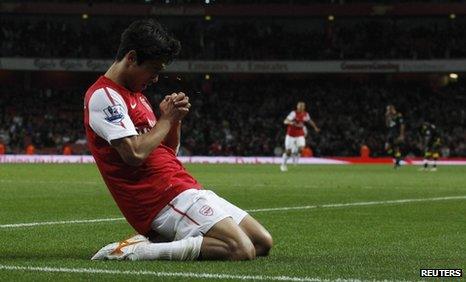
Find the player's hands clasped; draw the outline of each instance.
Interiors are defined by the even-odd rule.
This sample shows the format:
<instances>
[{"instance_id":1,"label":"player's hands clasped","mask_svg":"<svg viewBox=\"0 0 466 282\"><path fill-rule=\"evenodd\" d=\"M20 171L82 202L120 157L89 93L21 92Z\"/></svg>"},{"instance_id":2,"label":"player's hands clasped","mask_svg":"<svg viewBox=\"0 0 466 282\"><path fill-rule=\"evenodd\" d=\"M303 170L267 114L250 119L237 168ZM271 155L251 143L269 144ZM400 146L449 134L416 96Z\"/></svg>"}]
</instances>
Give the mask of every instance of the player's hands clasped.
<instances>
[{"instance_id":1,"label":"player's hands clasped","mask_svg":"<svg viewBox=\"0 0 466 282\"><path fill-rule=\"evenodd\" d=\"M189 102L189 97L182 92L178 93L173 93L170 95L165 96L164 100L160 104L161 118L165 118L169 119L172 123L180 121L188 113L191 106Z\"/></svg>"}]
</instances>

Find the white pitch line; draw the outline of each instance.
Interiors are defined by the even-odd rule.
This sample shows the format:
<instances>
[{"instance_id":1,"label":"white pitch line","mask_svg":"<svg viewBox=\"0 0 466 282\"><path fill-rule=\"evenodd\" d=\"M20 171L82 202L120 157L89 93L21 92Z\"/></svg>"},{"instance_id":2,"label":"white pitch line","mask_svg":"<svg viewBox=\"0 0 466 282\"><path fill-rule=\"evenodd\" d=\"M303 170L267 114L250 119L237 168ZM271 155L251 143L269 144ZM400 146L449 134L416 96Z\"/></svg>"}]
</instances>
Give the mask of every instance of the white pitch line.
<instances>
[{"instance_id":1,"label":"white pitch line","mask_svg":"<svg viewBox=\"0 0 466 282\"><path fill-rule=\"evenodd\" d=\"M76 184L83 185L93 185L104 184L103 182L89 181L59 181L39 180L20 180L4 179L0 179L0 183L13 183L38 184L67 184L78 185Z\"/></svg>"},{"instance_id":2,"label":"white pitch line","mask_svg":"<svg viewBox=\"0 0 466 282\"><path fill-rule=\"evenodd\" d=\"M16 184L20 183L27 184L60 184L83 185L101 185L105 188L105 184L104 182L92 181L69 181L43 180L24 180L4 179L0 179L0 183L11 183ZM251 187L269 187L274 185L268 184L263 184L260 183L256 184L248 185ZM209 187L223 185L227 185L224 183L208 183L210 184L204 186ZM229 187L241 187L244 185L238 184L233 184L235 183L231 184L228 184ZM303 187L302 185L298 187ZM308 186L303 186L306 187Z\"/></svg>"},{"instance_id":3,"label":"white pitch line","mask_svg":"<svg viewBox=\"0 0 466 282\"><path fill-rule=\"evenodd\" d=\"M0 270L21 271L46 272L59 273L95 274L129 275L144 276L167 277L195 278L202 279L218 279L241 280L289 281L304 282L308 282L329 281L331 280L323 280L318 278L283 276L248 275L217 274L213 273L176 272L166 272L144 271L130 271L114 270L90 268L85 268L37 267L28 266L26 267L20 266L0 265ZM361 281L356 279L352 279L348 280L338 279L338 281Z\"/></svg>"},{"instance_id":4,"label":"white pitch line","mask_svg":"<svg viewBox=\"0 0 466 282\"><path fill-rule=\"evenodd\" d=\"M331 204L315 205L301 206L291 207L269 208L258 209L248 210L248 212L266 212L275 211L298 210L310 209L323 208L335 208L340 207L363 206L378 205L391 204L395 204L417 202L440 201L447 200L466 199L466 194L465 196L461 196L439 197L431 198L409 199L401 199L397 200L377 201L365 202L343 203Z\"/></svg>"},{"instance_id":5,"label":"white pitch line","mask_svg":"<svg viewBox=\"0 0 466 282\"><path fill-rule=\"evenodd\" d=\"M342 203L315 205L288 207L269 208L255 209L245 210L250 213L261 212L285 211L290 210L301 210L323 208L336 208L343 207L366 206L377 205L396 204L400 204L416 202L444 201L447 200L459 200L466 199L466 195L462 196L458 196L440 197L429 198L407 199L392 200L363 202ZM112 221L117 221L124 220L123 216L116 218L108 218L96 219L80 220L60 221L38 222L27 223L7 224L0 225L0 229L5 228L12 228L29 227L49 225L75 224L86 223L92 223Z\"/></svg>"},{"instance_id":6,"label":"white pitch line","mask_svg":"<svg viewBox=\"0 0 466 282\"><path fill-rule=\"evenodd\" d=\"M126 218L120 217L116 218L108 218L96 219L80 220L58 221L40 222L24 223L12 224L8 224L0 225L0 228L11 228L26 227L30 227L48 225L54 225L69 224L90 223L102 222L115 221L123 220Z\"/></svg>"}]
</instances>

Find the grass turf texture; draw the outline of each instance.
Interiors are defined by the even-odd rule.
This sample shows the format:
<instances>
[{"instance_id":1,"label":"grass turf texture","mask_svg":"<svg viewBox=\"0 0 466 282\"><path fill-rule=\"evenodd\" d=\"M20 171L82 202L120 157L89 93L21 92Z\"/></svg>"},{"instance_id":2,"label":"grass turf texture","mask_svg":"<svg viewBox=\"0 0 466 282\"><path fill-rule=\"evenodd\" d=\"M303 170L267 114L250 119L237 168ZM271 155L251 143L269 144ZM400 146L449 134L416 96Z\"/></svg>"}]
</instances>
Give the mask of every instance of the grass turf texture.
<instances>
[{"instance_id":1,"label":"grass turf texture","mask_svg":"<svg viewBox=\"0 0 466 282\"><path fill-rule=\"evenodd\" d=\"M419 268L466 268L466 199L451 200L309 209L250 213L271 231L276 245L269 257L247 262L171 262L163 261L141 262L93 262L88 259L101 247L109 242L121 240L134 233L131 227L124 221L9 228L0 228L0 265L105 269L126 271L185 272L240 275L254 275L304 277L327 279L384 279L419 280ZM412 165L396 171L390 166L380 165L328 166L291 166L287 173L280 173L278 166L266 165L191 165L187 168L206 187L244 209L251 209L424 198L466 196L466 169L460 166L440 167L438 172L420 172ZM0 224L122 217L94 165L10 165L2 164L0 168ZM25 280L52 280L60 281L83 280L150 280L159 279L165 281L195 280L206 281L200 278L158 277L148 275L118 274L47 273L32 271L4 270L0 271L0 281Z\"/></svg>"}]
</instances>

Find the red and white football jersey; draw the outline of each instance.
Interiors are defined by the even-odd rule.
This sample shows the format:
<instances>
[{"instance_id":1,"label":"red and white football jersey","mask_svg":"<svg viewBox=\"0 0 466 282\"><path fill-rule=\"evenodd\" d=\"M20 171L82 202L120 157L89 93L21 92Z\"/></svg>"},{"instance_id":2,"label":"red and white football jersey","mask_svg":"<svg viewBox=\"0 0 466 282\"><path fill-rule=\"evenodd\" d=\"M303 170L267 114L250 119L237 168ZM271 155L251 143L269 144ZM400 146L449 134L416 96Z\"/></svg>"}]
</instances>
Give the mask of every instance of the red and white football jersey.
<instances>
[{"instance_id":1,"label":"red and white football jersey","mask_svg":"<svg viewBox=\"0 0 466 282\"><path fill-rule=\"evenodd\" d=\"M145 133L155 126L157 120L148 101L142 93L134 93L103 76L102 76L86 91L84 109L84 122L89 148L104 180L114 199L125 217L135 230L141 234L146 234L150 231L152 222L156 215L174 198L183 191L193 188L200 189L201 185L188 173L177 158L174 150L162 144L156 148L140 166L136 167L128 165L123 161L119 154L110 144L111 140Z\"/></svg>"},{"instance_id":2,"label":"red and white football jersey","mask_svg":"<svg viewBox=\"0 0 466 282\"><path fill-rule=\"evenodd\" d=\"M304 123L310 120L310 117L307 111L300 112L292 111L287 117L288 120L293 121L302 125L303 126L288 125L287 128L287 135L291 136L292 137L296 137L305 136L304 127Z\"/></svg>"}]
</instances>

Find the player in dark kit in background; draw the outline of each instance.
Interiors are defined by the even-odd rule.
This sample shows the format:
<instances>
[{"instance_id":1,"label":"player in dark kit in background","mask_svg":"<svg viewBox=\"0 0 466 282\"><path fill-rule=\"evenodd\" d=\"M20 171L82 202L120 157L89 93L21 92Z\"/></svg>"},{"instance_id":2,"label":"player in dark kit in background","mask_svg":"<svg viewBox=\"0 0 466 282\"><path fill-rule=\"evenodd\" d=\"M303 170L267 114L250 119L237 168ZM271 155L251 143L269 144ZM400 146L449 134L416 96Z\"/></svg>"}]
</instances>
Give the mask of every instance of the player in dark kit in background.
<instances>
[{"instance_id":1,"label":"player in dark kit in background","mask_svg":"<svg viewBox=\"0 0 466 282\"><path fill-rule=\"evenodd\" d=\"M402 159L402 148L404 143L405 135L405 126L402 114L396 111L395 105L388 105L386 109L385 117L385 121L388 131L387 140L385 144L385 149L389 155L393 156L394 160L394 168L398 168Z\"/></svg>"},{"instance_id":2,"label":"player in dark kit in background","mask_svg":"<svg viewBox=\"0 0 466 282\"><path fill-rule=\"evenodd\" d=\"M439 157L440 153L439 151L441 142L440 135L435 125L429 122L424 122L421 126L419 132L421 137L424 150L424 157L423 170L428 170L430 160L432 162L432 166L431 171L437 171L437 161Z\"/></svg>"}]
</instances>

